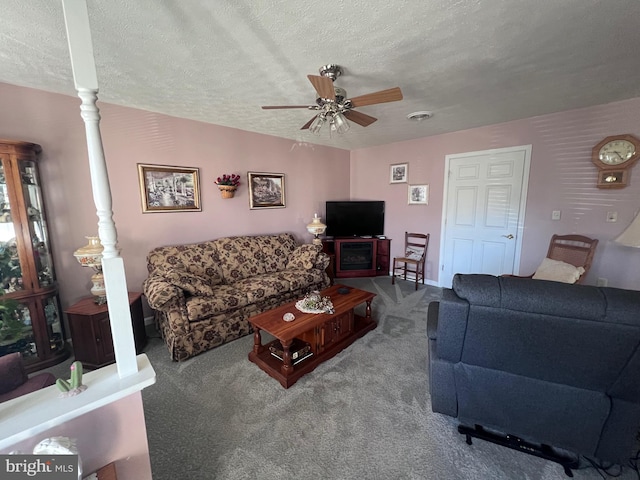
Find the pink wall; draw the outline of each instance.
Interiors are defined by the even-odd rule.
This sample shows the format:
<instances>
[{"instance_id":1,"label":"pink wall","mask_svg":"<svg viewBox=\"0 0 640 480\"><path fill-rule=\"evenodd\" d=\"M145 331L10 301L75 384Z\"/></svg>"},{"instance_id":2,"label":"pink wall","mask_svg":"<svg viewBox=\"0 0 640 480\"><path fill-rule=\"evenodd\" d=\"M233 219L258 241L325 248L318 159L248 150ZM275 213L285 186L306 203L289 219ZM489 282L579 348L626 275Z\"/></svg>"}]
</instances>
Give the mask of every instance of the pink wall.
<instances>
[{"instance_id":1,"label":"pink wall","mask_svg":"<svg viewBox=\"0 0 640 480\"><path fill-rule=\"evenodd\" d=\"M111 462L116 462L118 478L125 479L147 480L152 478L141 392L131 395L73 419L59 426L50 429L30 439L18 443L1 453L5 454L15 450L24 453L31 453L36 444L46 438L57 436L63 436L75 439L78 452L83 464L84 477Z\"/></svg>"},{"instance_id":2,"label":"pink wall","mask_svg":"<svg viewBox=\"0 0 640 480\"><path fill-rule=\"evenodd\" d=\"M531 274L545 255L551 234L580 233L600 240L592 268L587 278L587 283L595 284L598 277L607 278L610 286L634 289L640 288L640 251L615 244L612 240L630 223L640 206L640 169L634 166L629 187L618 190L602 190L595 187L597 169L591 162L591 148L606 136L629 133L640 137L640 98L543 116L372 148L356 150L351 153L351 198L369 198L387 201L386 234L392 240L392 254L400 254L405 230L431 233L431 240L428 256L428 279L437 283L438 277L445 155L532 144L532 155L520 273ZM407 184L389 184L389 164L409 162L409 184L430 184L429 206L407 205ZM607 211L618 211L618 223L606 223ZM551 221L552 210L562 210L562 221ZM437 115L429 121L437 123Z\"/></svg>"},{"instance_id":3,"label":"pink wall","mask_svg":"<svg viewBox=\"0 0 640 480\"><path fill-rule=\"evenodd\" d=\"M293 141L134 109L99 103L102 118L101 130L113 197L113 209L119 243L125 263L129 290L139 291L147 272L145 258L150 249L161 245L194 242L232 235L291 232L303 243L311 239L305 228L315 212L323 212L326 199L349 198L349 151L332 148L298 144ZM43 146L41 168L51 237L63 309L88 294L90 271L79 266L72 254L74 250L87 243L83 236L97 234L97 219L91 191L84 125L81 119L78 98L4 84L0 84L0 138L30 141ZM166 213L142 213L136 163L198 167L200 171L202 212ZM249 210L246 171L285 173L286 209ZM213 181L222 173L239 173L243 180L235 198L223 200Z\"/></svg>"},{"instance_id":4,"label":"pink wall","mask_svg":"<svg viewBox=\"0 0 640 480\"><path fill-rule=\"evenodd\" d=\"M324 201L340 199L378 199L387 201L386 233L392 240L392 253L400 253L404 230L423 230L432 234L428 258L428 279L437 283L445 156L450 154L532 144L532 157L521 270L525 274L533 272L545 253L552 233L580 233L601 239L587 283L594 283L598 277L607 278L612 286L636 289L640 282L640 252L610 242L630 222L640 203L640 171L632 173L630 186L621 190L600 190L595 187L596 169L590 161L591 148L605 136L622 133L640 134L637 119L640 108L640 98L625 101L350 152L326 147L300 144L293 141L101 103L101 127L113 196L113 209L130 290L138 290L146 275L145 256L154 246L199 241L229 235L290 231L301 241L310 241L305 227L315 211L324 215ZM0 84L0 138L32 141L44 147L41 165L51 233L63 309L88 293L90 272L80 268L71 253L85 243L84 236L97 233L97 220L90 187L85 135L77 98L9 85ZM201 168L202 212L142 214L136 163L166 164ZM278 172L286 175L286 208L257 211L248 209L246 171ZM407 205L407 184L389 184L389 164L409 162L409 183L430 185L429 206ZM213 182L221 173L240 173L244 182L234 199L222 200ZM606 211L618 211L618 223L605 223ZM551 210L562 210L562 221L551 221Z\"/></svg>"}]
</instances>

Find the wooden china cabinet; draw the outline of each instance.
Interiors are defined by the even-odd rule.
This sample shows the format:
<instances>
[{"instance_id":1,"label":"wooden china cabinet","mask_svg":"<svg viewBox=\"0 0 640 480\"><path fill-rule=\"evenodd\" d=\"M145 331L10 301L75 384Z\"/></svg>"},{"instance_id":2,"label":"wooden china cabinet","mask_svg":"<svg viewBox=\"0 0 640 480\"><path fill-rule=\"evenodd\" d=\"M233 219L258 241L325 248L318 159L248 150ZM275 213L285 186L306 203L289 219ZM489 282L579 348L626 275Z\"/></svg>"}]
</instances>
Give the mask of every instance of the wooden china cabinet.
<instances>
[{"instance_id":1,"label":"wooden china cabinet","mask_svg":"<svg viewBox=\"0 0 640 480\"><path fill-rule=\"evenodd\" d=\"M65 337L46 221L38 167L38 161L41 147L35 144L16 141L0 140L0 287L2 295L0 299L0 356L15 352L21 352L28 373L56 364L69 356L69 351L66 347Z\"/></svg>"}]
</instances>

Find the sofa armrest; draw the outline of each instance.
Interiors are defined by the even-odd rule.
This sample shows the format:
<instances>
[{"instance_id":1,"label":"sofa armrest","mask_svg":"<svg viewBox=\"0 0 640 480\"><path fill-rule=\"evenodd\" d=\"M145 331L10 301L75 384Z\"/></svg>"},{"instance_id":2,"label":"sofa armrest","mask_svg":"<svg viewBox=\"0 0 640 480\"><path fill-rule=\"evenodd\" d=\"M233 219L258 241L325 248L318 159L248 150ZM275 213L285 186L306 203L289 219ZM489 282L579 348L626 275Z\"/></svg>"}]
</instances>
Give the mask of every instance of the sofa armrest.
<instances>
[{"instance_id":1,"label":"sofa armrest","mask_svg":"<svg viewBox=\"0 0 640 480\"><path fill-rule=\"evenodd\" d=\"M324 252L320 251L317 256L314 266L316 268L320 270L325 271L328 266L329 266L331 259L329 255Z\"/></svg>"},{"instance_id":2,"label":"sofa armrest","mask_svg":"<svg viewBox=\"0 0 640 480\"><path fill-rule=\"evenodd\" d=\"M183 290L165 280L161 275L155 274L151 274L143 283L143 292L151 308L161 311L168 311L174 305L178 305L185 302Z\"/></svg>"},{"instance_id":3,"label":"sofa armrest","mask_svg":"<svg viewBox=\"0 0 640 480\"><path fill-rule=\"evenodd\" d=\"M330 262L330 258L326 253L322 252L320 245L310 244L303 244L295 248L289 255L286 261L286 265L285 269L304 269L306 270L317 269L321 271L325 271Z\"/></svg>"},{"instance_id":4,"label":"sofa armrest","mask_svg":"<svg viewBox=\"0 0 640 480\"><path fill-rule=\"evenodd\" d=\"M466 300L459 298L451 289L444 289L441 300L438 305L437 323L435 335L437 335L438 350L438 354L441 359L451 362L459 362L461 358L467 325L469 310L469 304Z\"/></svg>"},{"instance_id":5,"label":"sofa armrest","mask_svg":"<svg viewBox=\"0 0 640 480\"><path fill-rule=\"evenodd\" d=\"M438 301L434 301L428 304L427 323L427 335L430 340L437 340L437 331L438 321L439 307L440 303Z\"/></svg>"}]
</instances>

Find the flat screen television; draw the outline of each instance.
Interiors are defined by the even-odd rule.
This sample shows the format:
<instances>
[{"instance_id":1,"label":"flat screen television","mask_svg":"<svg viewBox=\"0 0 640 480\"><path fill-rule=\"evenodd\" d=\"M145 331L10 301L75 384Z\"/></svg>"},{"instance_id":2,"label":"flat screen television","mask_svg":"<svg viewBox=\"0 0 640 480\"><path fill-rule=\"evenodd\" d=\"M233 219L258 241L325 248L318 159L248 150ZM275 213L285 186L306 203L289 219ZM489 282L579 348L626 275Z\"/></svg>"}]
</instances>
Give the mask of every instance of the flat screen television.
<instances>
[{"instance_id":1,"label":"flat screen television","mask_svg":"<svg viewBox=\"0 0 640 480\"><path fill-rule=\"evenodd\" d=\"M385 201L326 201L326 235L334 237L371 236L384 235L384 225Z\"/></svg>"}]
</instances>

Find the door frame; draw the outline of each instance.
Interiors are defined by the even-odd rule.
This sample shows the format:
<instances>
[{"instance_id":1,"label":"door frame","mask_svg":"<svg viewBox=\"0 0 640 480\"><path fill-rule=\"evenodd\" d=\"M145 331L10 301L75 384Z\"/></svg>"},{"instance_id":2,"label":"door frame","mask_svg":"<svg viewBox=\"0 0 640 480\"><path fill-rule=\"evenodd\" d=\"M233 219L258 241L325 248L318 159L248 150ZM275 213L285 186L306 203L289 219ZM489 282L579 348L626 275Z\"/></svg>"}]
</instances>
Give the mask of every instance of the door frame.
<instances>
[{"instance_id":1,"label":"door frame","mask_svg":"<svg viewBox=\"0 0 640 480\"><path fill-rule=\"evenodd\" d=\"M439 261L438 280L437 285L442 287L442 273L444 269L444 259L446 224L451 160L471 157L474 156L508 153L521 151L525 151L521 195L520 193L519 213L517 221L516 242L514 257L514 274L519 275L522 249L522 241L523 237L530 170L532 144L519 146L493 149L455 154L450 154L445 156L443 200L441 219L441 228Z\"/></svg>"}]
</instances>

